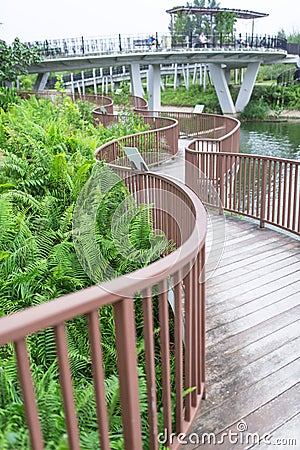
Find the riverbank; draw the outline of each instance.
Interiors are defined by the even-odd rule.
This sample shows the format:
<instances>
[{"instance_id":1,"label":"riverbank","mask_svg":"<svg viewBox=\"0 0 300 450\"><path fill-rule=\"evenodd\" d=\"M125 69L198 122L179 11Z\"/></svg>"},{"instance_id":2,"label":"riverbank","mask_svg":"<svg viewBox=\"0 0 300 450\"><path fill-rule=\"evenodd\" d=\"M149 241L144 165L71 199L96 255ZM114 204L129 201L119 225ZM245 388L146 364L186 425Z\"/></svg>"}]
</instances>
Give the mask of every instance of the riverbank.
<instances>
[{"instance_id":1,"label":"riverbank","mask_svg":"<svg viewBox=\"0 0 300 450\"><path fill-rule=\"evenodd\" d=\"M269 117L272 118L276 118L278 117L279 119L283 118L288 119L300 119L300 111L298 110L289 110L285 109L278 115L276 115L276 112L274 111L270 111L270 113Z\"/></svg>"}]
</instances>

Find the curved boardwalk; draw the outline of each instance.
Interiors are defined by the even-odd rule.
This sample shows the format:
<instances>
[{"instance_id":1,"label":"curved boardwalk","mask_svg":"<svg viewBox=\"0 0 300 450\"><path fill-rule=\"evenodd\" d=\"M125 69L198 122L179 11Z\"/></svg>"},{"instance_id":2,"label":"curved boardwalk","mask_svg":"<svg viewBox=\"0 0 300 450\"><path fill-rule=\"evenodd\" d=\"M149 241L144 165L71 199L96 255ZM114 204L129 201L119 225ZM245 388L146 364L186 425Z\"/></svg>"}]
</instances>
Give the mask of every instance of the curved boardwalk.
<instances>
[{"instance_id":1,"label":"curved boardwalk","mask_svg":"<svg viewBox=\"0 0 300 450\"><path fill-rule=\"evenodd\" d=\"M244 439L252 433L257 433L262 438L265 433L273 434L272 443L278 438L297 439L297 445L276 446L276 448L299 448L300 444L299 410L300 404L300 260L300 241L269 229L261 229L251 222L227 216L226 223L226 241L223 255L219 265L212 277L207 282L207 398L201 405L198 415L191 430L200 437L204 433L217 433L216 440L220 445L212 445L207 442L200 448L241 449L249 448L245 443L234 443L224 436L225 442L221 444L223 432L237 432L237 424L242 420L246 422L247 432L243 433ZM187 449L198 448L197 444L183 446ZM261 444L258 448L270 448L267 442ZM258 438L249 436L250 442L256 443Z\"/></svg>"},{"instance_id":2,"label":"curved boardwalk","mask_svg":"<svg viewBox=\"0 0 300 450\"><path fill-rule=\"evenodd\" d=\"M208 449L213 448L224 449L269 448L276 444L276 449L300 448L300 336L300 240L270 229L260 229L257 224L249 220L243 220L227 215L225 229L225 242L223 254L217 268L207 281L207 359L206 400L202 402L198 414L190 431L193 433L182 448L186 450L201 448ZM182 178L181 160L177 158L174 162L161 166L159 171ZM228 437L229 433L236 433L239 427L247 426L247 430L239 435ZM202 444L203 433L215 433L205 440ZM259 438L263 439L264 433L268 434L264 441L257 445ZM276 441L276 439L292 439L292 441ZM181 140L181 148L185 145L185 141Z\"/></svg>"}]
</instances>

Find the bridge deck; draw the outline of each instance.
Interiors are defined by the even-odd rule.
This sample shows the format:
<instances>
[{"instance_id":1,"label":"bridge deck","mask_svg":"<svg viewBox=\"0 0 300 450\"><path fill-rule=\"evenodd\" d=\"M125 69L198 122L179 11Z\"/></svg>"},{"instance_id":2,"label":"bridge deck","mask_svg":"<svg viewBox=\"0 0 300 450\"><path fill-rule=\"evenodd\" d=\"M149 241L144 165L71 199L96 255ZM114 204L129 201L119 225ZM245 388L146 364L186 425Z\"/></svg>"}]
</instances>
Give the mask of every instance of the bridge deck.
<instances>
[{"instance_id":1,"label":"bridge deck","mask_svg":"<svg viewBox=\"0 0 300 450\"><path fill-rule=\"evenodd\" d=\"M225 242L223 254L217 268L207 281L207 399L203 401L191 431L191 441L181 447L185 450L200 448L197 439L201 442L203 433L215 433L215 437L211 436L211 443L201 444L202 449L216 448L221 450L250 448L266 433L274 435L271 439L274 445L276 439L292 439L288 445L286 440L283 446L276 445L276 449L300 448L300 311L300 240L270 229L261 229L253 222L227 216L225 222ZM182 150L185 144L184 140L180 140L180 157L173 162L162 166L159 171L183 179ZM223 433L235 433L247 426L247 431L238 436L237 443L233 442L236 437L228 438ZM268 436L266 442L259 445L260 450L270 448Z\"/></svg>"},{"instance_id":2,"label":"bridge deck","mask_svg":"<svg viewBox=\"0 0 300 450\"><path fill-rule=\"evenodd\" d=\"M300 442L299 412L300 400L300 259L300 241L269 229L260 230L255 224L229 216L226 220L226 241L223 255L219 265L212 277L207 282L207 399L203 401L191 431L201 438L202 433L215 433L218 444L213 448L228 449L247 448L240 438L236 444L223 435L225 442L221 445L222 433L237 432L240 427L248 426L243 435L245 440L250 433L256 433L262 438L265 433L273 434L272 443L277 439L297 439L297 445L292 441L287 445L278 448L299 448ZM183 446L187 450L198 448L197 444ZM271 448L267 443L259 445L259 448ZM257 442L257 437L250 438L250 442ZM202 448L212 448L207 442Z\"/></svg>"}]
</instances>

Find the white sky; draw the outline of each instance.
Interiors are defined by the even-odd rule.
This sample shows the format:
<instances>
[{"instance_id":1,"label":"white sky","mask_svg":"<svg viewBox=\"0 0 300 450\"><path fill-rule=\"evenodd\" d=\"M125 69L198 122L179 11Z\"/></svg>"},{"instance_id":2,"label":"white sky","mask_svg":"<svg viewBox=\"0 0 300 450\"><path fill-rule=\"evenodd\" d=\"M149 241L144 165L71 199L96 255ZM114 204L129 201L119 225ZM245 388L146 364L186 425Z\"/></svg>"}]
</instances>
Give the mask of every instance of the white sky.
<instances>
[{"instance_id":1,"label":"white sky","mask_svg":"<svg viewBox=\"0 0 300 450\"><path fill-rule=\"evenodd\" d=\"M177 5L186 5L186 0L84 0L0 0L0 39L10 42L17 36L23 41L43 40L53 38L85 36L86 37L124 34L153 33L157 32L162 33L167 31L170 17L165 11ZM269 13L269 17L255 20L254 33L275 35L281 28L288 34L294 32L300 32L300 0L220 0L220 7L234 8ZM252 20L238 20L237 31L244 33L251 33Z\"/></svg>"}]
</instances>

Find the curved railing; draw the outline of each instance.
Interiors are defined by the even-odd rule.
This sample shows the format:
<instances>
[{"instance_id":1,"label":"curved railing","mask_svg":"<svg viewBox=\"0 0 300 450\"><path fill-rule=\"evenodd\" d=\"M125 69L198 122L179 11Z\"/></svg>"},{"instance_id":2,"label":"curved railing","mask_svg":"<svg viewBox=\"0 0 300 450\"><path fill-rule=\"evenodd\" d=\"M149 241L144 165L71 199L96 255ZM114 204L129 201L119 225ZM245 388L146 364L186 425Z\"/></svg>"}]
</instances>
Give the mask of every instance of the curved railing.
<instances>
[{"instance_id":1,"label":"curved railing","mask_svg":"<svg viewBox=\"0 0 300 450\"><path fill-rule=\"evenodd\" d=\"M155 33L155 45L151 45L148 39L150 34L144 33L144 34L124 36L120 34L111 36L87 37L64 38L30 42L26 44L30 47L34 47L38 49L39 53L47 59L51 59L55 58L105 54L141 52L149 51L193 49L201 49L199 41L198 35L194 35L162 33ZM202 48L218 49L216 50L224 49L243 50L248 49L261 50L286 50L287 45L287 41L277 36L246 34L242 36L237 36L229 34L216 33L207 37L208 41Z\"/></svg>"},{"instance_id":2,"label":"curved railing","mask_svg":"<svg viewBox=\"0 0 300 450\"><path fill-rule=\"evenodd\" d=\"M108 162L114 161L114 164L126 167L131 167L131 164L124 151L124 147L134 147L138 149L147 165L151 165L161 163L175 156L178 151L178 144L179 130L178 121L174 119L161 117L150 116L143 117L143 124L150 126L150 130L118 138L103 145L95 151L96 158ZM95 116L107 125L112 122L117 122L121 117L116 115L107 116Z\"/></svg>"},{"instance_id":3,"label":"curved railing","mask_svg":"<svg viewBox=\"0 0 300 450\"><path fill-rule=\"evenodd\" d=\"M33 90L31 91L18 91L18 95L22 98L26 99L33 95L39 98L50 98L53 102L63 97L69 97L74 101L79 100L86 101L98 106L98 110L103 114L113 114L113 101L110 97L99 94L96 95L92 94L87 94L71 93L67 91L50 90L46 90L40 91Z\"/></svg>"},{"instance_id":4,"label":"curved railing","mask_svg":"<svg viewBox=\"0 0 300 450\"><path fill-rule=\"evenodd\" d=\"M99 440L103 449L110 449L109 437L110 432L105 394L102 354L101 333L98 315L106 304L112 305L114 310L115 340L120 388L120 398L125 450L142 449L142 439L152 449L158 448L158 432L162 431L170 448L175 449L179 446L171 437L173 433L186 433L204 394L205 370L205 280L204 275L206 220L206 213L199 198L183 184L153 173L137 173L122 167L119 173L137 203L153 205L153 228L165 233L167 239L174 242L175 250L144 268L100 285L59 298L0 319L0 346L14 343L26 417L32 449L42 449L44 445L30 366L30 357L26 345L26 337L51 327L54 331L66 427L70 449L78 450L80 441L68 351L66 328L69 320L83 315L88 318L88 329L96 404L96 413L98 418ZM142 296L144 353L148 406L148 430L142 430L139 402L139 392L134 305L135 294ZM173 136L178 136L176 120L146 117L160 126L170 122ZM161 136L156 128L144 134L149 140L152 132L153 145L160 147ZM156 372L156 361L161 360L161 375ZM158 430L158 416L163 410L163 422ZM171 375L175 381L175 400L170 382ZM157 399L155 387L161 383L161 395ZM174 317L169 310L170 298L174 309ZM115 161L113 151L108 157L109 162ZM159 328L159 339L154 328ZM170 355L175 363L170 363Z\"/></svg>"},{"instance_id":5,"label":"curved railing","mask_svg":"<svg viewBox=\"0 0 300 450\"><path fill-rule=\"evenodd\" d=\"M238 138L230 143L235 143L234 147L235 151L239 151L239 136L240 122L234 118L222 115L200 113L202 114L178 111L150 111L147 113L137 110L137 112L144 114L153 114L156 116L175 118L179 124L179 133L181 137L190 137L199 138L199 142L203 141L203 148L205 148L205 142L212 140L223 142L220 146L224 145L222 151L226 151L224 142L234 135Z\"/></svg>"},{"instance_id":6,"label":"curved railing","mask_svg":"<svg viewBox=\"0 0 300 450\"><path fill-rule=\"evenodd\" d=\"M207 204L218 207L220 201L224 209L229 212L250 217L259 221L262 228L267 223L300 236L300 161L256 155L203 151L201 142L193 141L186 149L186 167L185 178L189 187ZM216 193L219 200L216 204Z\"/></svg>"}]
</instances>

